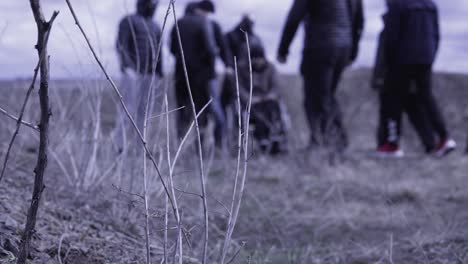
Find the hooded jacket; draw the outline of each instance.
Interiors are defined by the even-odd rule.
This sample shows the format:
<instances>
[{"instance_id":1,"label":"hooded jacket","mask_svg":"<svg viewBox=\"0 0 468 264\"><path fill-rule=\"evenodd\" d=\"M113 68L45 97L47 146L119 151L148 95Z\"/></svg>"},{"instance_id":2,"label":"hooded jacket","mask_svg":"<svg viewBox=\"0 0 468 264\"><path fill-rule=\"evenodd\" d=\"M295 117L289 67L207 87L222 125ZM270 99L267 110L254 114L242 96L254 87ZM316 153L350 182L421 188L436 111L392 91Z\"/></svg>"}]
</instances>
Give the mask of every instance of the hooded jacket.
<instances>
[{"instance_id":1,"label":"hooded jacket","mask_svg":"<svg viewBox=\"0 0 468 264\"><path fill-rule=\"evenodd\" d=\"M234 29L227 33L225 37L230 50L230 53L237 58L238 61L243 60L247 58L247 47L244 30L248 34L250 47L255 47L253 46L264 48L263 44L261 40L253 31L253 22L249 20L244 18Z\"/></svg>"},{"instance_id":2,"label":"hooded jacket","mask_svg":"<svg viewBox=\"0 0 468 264\"><path fill-rule=\"evenodd\" d=\"M186 13L185 16L177 21L181 37L183 50L186 63L187 69L191 76L208 80L213 79L215 74L214 68L215 60L218 55L218 48L214 36L213 27L210 20L192 13ZM176 76L183 76L184 74L183 69L182 54L179 47L179 43L177 35L176 28L174 27L171 33L170 51L175 56L176 62Z\"/></svg>"},{"instance_id":3,"label":"hooded jacket","mask_svg":"<svg viewBox=\"0 0 468 264\"><path fill-rule=\"evenodd\" d=\"M127 16L122 19L119 25L116 47L119 55L122 68L130 68L141 74L151 74L155 73L161 76L163 75L162 58L162 50L157 63L156 61L158 46L162 38L162 33L158 24L153 20L151 16L145 16L140 9L137 14Z\"/></svg>"},{"instance_id":4,"label":"hooded jacket","mask_svg":"<svg viewBox=\"0 0 468 264\"><path fill-rule=\"evenodd\" d=\"M388 11L385 17L385 28L384 32L385 60L390 65L419 64L431 65L434 62L438 48L440 39L438 13L435 3L431 0L393 0L388 2Z\"/></svg>"}]
</instances>

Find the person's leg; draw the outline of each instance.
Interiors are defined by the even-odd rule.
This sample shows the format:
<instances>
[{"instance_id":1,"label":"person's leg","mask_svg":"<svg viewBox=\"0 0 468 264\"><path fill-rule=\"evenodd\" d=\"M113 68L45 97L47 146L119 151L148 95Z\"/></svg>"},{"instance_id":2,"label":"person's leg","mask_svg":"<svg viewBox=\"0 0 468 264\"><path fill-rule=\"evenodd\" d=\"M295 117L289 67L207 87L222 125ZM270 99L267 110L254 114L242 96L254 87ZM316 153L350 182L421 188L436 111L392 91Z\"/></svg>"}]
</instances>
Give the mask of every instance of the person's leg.
<instances>
[{"instance_id":1,"label":"person's leg","mask_svg":"<svg viewBox=\"0 0 468 264\"><path fill-rule=\"evenodd\" d=\"M253 135L259 146L262 152L266 152L270 150L270 133L268 121L268 109L264 108L268 106L266 106L265 102L261 102L252 105L251 114L251 123L254 128Z\"/></svg>"},{"instance_id":2,"label":"person's leg","mask_svg":"<svg viewBox=\"0 0 468 264\"><path fill-rule=\"evenodd\" d=\"M127 150L135 134L131 127L131 123L126 113L122 107L118 105L117 113L116 132L115 138L119 153L121 153L126 150ZM133 71L129 70L127 72L123 73L121 83L121 89L122 97L123 101L133 119L136 112L136 96L137 84L136 75Z\"/></svg>"},{"instance_id":3,"label":"person's leg","mask_svg":"<svg viewBox=\"0 0 468 264\"><path fill-rule=\"evenodd\" d=\"M408 100L406 102L405 107L405 111L407 114L410 122L415 129L427 153L433 151L436 145L435 140L433 128L430 123L430 121L416 93L410 92L408 96Z\"/></svg>"},{"instance_id":4,"label":"person's leg","mask_svg":"<svg viewBox=\"0 0 468 264\"><path fill-rule=\"evenodd\" d=\"M188 93L185 79L179 76L176 76L175 83L175 95L177 108L183 108L178 110L177 117L177 135L180 140L184 137L191 121L190 117L192 112Z\"/></svg>"},{"instance_id":5,"label":"person's leg","mask_svg":"<svg viewBox=\"0 0 468 264\"><path fill-rule=\"evenodd\" d=\"M150 109L155 93L154 89L158 86L158 77L154 76L146 75L141 75L139 80L138 101L136 123L139 130L142 135L144 131L145 118L149 118Z\"/></svg>"},{"instance_id":6,"label":"person's leg","mask_svg":"<svg viewBox=\"0 0 468 264\"><path fill-rule=\"evenodd\" d=\"M225 130L226 120L223 108L222 107L219 94L219 88L217 79L213 79L209 81L209 90L212 101L210 105L210 109L215 119L215 143L218 147L222 147L225 134Z\"/></svg>"},{"instance_id":7,"label":"person's leg","mask_svg":"<svg viewBox=\"0 0 468 264\"><path fill-rule=\"evenodd\" d=\"M269 135L271 143L271 154L277 154L282 153L287 151L287 144L286 125L282 117L282 111L281 107L280 102L274 100L268 101L267 111L270 120Z\"/></svg>"},{"instance_id":8,"label":"person's leg","mask_svg":"<svg viewBox=\"0 0 468 264\"><path fill-rule=\"evenodd\" d=\"M339 102L336 97L337 89L343 73L345 66L345 62L339 64L334 68L333 78L331 99L329 112L328 116L329 116L326 127L327 131L326 134L329 138L331 144L339 150L345 149L348 145L348 138L347 134L342 118L342 113L341 108Z\"/></svg>"},{"instance_id":9,"label":"person's leg","mask_svg":"<svg viewBox=\"0 0 468 264\"><path fill-rule=\"evenodd\" d=\"M333 72L333 68L331 66L324 64L309 63L303 70L304 88L304 106L310 131L310 141L311 147L319 144L319 133L320 131L323 137L325 121L328 118L327 113L329 113L331 102Z\"/></svg>"},{"instance_id":10,"label":"person's leg","mask_svg":"<svg viewBox=\"0 0 468 264\"><path fill-rule=\"evenodd\" d=\"M429 65L422 65L417 67L417 72L415 76L415 80L417 88L417 95L423 107L426 112L431 124L440 140L444 140L448 138L448 132L446 126L445 121L433 95L432 90L432 67Z\"/></svg>"},{"instance_id":11,"label":"person's leg","mask_svg":"<svg viewBox=\"0 0 468 264\"><path fill-rule=\"evenodd\" d=\"M386 137L385 120L387 120L388 109L386 109L387 104L385 100L388 100L388 95L385 89L383 87L379 93L379 113L377 131L376 135L377 139L377 146L381 146L385 144L387 140Z\"/></svg>"},{"instance_id":12,"label":"person's leg","mask_svg":"<svg viewBox=\"0 0 468 264\"><path fill-rule=\"evenodd\" d=\"M385 139L385 143L397 146L399 145L401 130L401 118L411 83L410 75L412 68L399 65L391 68L385 82L385 87L384 98L382 101L382 106L384 110L383 123L384 129L383 138Z\"/></svg>"}]
</instances>

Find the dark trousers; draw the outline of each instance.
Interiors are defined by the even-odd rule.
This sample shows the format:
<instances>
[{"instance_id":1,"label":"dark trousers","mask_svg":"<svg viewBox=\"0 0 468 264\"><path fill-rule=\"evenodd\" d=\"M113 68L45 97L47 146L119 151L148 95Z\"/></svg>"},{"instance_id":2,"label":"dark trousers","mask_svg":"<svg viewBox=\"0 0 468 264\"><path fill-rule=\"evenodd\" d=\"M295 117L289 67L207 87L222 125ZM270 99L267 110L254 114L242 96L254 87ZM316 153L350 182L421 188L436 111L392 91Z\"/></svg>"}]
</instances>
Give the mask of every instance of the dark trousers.
<instances>
[{"instance_id":1,"label":"dark trousers","mask_svg":"<svg viewBox=\"0 0 468 264\"><path fill-rule=\"evenodd\" d=\"M215 142L218 147L222 145L225 129L225 116L221 106L220 97L218 94L218 83L216 79L199 78L194 74L195 77L190 79L190 83L192 95L197 113L199 113L211 99L212 100L209 107L199 116L198 121L200 128L205 128L208 123L208 118L210 115L214 118L215 124ZM193 116L192 107L190 100L190 95L188 92L185 77L179 76L176 75L175 85L176 91L176 99L178 107L185 107L178 113L178 136L182 139L194 118Z\"/></svg>"},{"instance_id":2,"label":"dark trousers","mask_svg":"<svg viewBox=\"0 0 468 264\"><path fill-rule=\"evenodd\" d=\"M339 103L336 97L337 88L343 72L349 60L349 49L344 49L338 52L336 58L333 58L328 61L305 58L302 65L302 72L304 83L304 107L311 135L310 143L314 145L320 143L320 137L325 145L341 148L345 148L348 143L347 134L342 119L342 114Z\"/></svg>"},{"instance_id":3,"label":"dark trousers","mask_svg":"<svg viewBox=\"0 0 468 264\"><path fill-rule=\"evenodd\" d=\"M260 148L264 151L273 154L277 154L286 150L287 148L286 126L282 117L281 108L278 101L270 100L260 102L252 105L251 116L251 122L254 126L254 130L253 134L255 139L259 142Z\"/></svg>"},{"instance_id":4,"label":"dark trousers","mask_svg":"<svg viewBox=\"0 0 468 264\"><path fill-rule=\"evenodd\" d=\"M403 111L407 114L409 121L416 131L426 152L429 152L434 149L435 145L435 136L431 125L429 119L424 111L424 107L420 103L416 93L410 92L405 103ZM382 145L387 142L386 133L387 128L385 122L385 110L383 106L387 96L384 91L381 91L379 96L380 102L380 111L378 128L377 132L377 136L378 146ZM398 131L396 131L398 137L402 136L401 135L401 123L397 127Z\"/></svg>"},{"instance_id":5,"label":"dark trousers","mask_svg":"<svg viewBox=\"0 0 468 264\"><path fill-rule=\"evenodd\" d=\"M446 138L448 134L444 120L432 92L432 69L431 65L400 65L390 67L385 82L385 86L381 103L381 113L383 125L383 137L387 143L398 144L401 132L401 118L404 111L409 109L416 114L410 115L410 119L416 127L425 146L428 151L435 146L435 140L432 132L438 137L438 140Z\"/></svg>"},{"instance_id":6,"label":"dark trousers","mask_svg":"<svg viewBox=\"0 0 468 264\"><path fill-rule=\"evenodd\" d=\"M178 111L177 119L177 132L179 138L183 138L189 127L194 118L189 93L188 93L186 81L184 76L178 76L176 73L175 80L175 88L176 102L178 108L182 107L184 108ZM191 90L195 106L197 113L207 104L210 98L209 91L208 80L204 80L201 78L192 78L188 81L190 81ZM198 119L198 121L200 128L206 127L208 123L207 113L203 113Z\"/></svg>"}]
</instances>

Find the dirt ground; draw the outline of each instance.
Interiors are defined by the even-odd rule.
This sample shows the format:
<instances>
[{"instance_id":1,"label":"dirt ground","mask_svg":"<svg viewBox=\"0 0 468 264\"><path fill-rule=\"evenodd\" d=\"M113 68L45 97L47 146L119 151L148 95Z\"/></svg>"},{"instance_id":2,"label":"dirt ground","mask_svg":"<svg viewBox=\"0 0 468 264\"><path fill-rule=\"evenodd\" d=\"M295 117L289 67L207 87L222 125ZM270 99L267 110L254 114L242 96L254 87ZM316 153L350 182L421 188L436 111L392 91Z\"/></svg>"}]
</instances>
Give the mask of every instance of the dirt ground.
<instances>
[{"instance_id":1,"label":"dirt ground","mask_svg":"<svg viewBox=\"0 0 468 264\"><path fill-rule=\"evenodd\" d=\"M434 90L447 119L450 130L461 148L443 160L425 156L414 132L409 125L405 125L403 146L409 157L398 160L376 159L372 154L375 144L374 136L378 110L376 94L368 88L369 70L356 70L346 74L339 92L352 145L341 159L331 159L325 150L310 152L302 150L308 136L302 109L300 79L292 76L283 76L283 95L291 116L292 126L290 133L291 152L288 156L266 157L252 151L245 194L230 256L234 257L232 263L304 264L341 263L345 264L372 263L445 263L468 264L468 157L462 153L468 130L468 77L450 74L437 74ZM50 140L52 152L49 163L44 196L34 237L31 263L144 263L143 212L139 200L126 192L112 164L126 164L134 161L118 159L108 139L115 109L108 95L97 108L83 106L77 98L89 98L74 89L84 86L107 88L102 82L62 82L54 82L53 111L54 133ZM36 144L34 133L23 127L5 178L0 184L0 263L14 263L31 194ZM208 183L210 218L209 263L218 263L227 217L224 205L229 204L236 159L207 151ZM181 210L184 217L185 239L184 243L185 263L199 263L202 220L199 201L189 193L198 192L196 162L189 146L175 172L177 184L186 191L179 194ZM154 263L160 263L162 251L164 195L155 178L151 183L151 238ZM0 82L0 90L7 95L0 98L0 105L16 111L22 99L25 81ZM1 116L0 136L2 140L0 155L2 161L15 123ZM95 162L81 163L92 151L84 147L92 140L99 141ZM163 175L168 170L164 164L164 144L154 141L154 153L160 156ZM103 125L96 137L87 132L98 123ZM103 113L101 118L77 118L97 111ZM27 120L35 120L34 104L28 112ZM96 169L91 173L80 166ZM168 235L173 238L173 229Z\"/></svg>"}]
</instances>

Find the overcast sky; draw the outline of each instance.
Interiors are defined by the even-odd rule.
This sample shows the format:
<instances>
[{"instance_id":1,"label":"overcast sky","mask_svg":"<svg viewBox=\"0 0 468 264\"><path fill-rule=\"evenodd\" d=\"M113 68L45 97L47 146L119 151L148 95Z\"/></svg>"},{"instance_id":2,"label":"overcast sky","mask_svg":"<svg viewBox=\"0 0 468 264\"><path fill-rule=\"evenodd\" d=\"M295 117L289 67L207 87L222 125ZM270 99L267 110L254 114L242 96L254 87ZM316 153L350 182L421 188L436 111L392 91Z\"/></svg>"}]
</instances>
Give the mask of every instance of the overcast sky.
<instances>
[{"instance_id":1,"label":"overcast sky","mask_svg":"<svg viewBox=\"0 0 468 264\"><path fill-rule=\"evenodd\" d=\"M28 1L10 0L0 0L0 78L30 77L37 59L34 47L36 39L36 29ZM82 38L72 20L64 0L42 0L48 18L54 9L61 12L54 26L49 48L51 57L52 77L59 78L75 78L86 77L97 78L101 76ZM125 14L134 12L135 0L72 0L79 17L92 42L98 50L106 66L113 75L119 74L114 46L118 22ZM266 43L268 56L274 59L284 21L293 0L215 0L217 11L215 17L226 31L232 29L237 23L243 13L250 13L256 20L256 30ZM442 46L436 64L436 70L468 73L468 27L467 22L468 0L437 0L441 12ZM356 67L372 65L374 59L377 35L382 26L380 16L385 11L384 0L364 0L366 17L365 33ZM284 66L280 66L280 70L287 72L297 72L302 46L302 32L295 39L288 64ZM161 24L169 0L162 0L156 18ZM182 15L185 4L190 0L177 0L177 13ZM166 62L166 71L170 71L172 58L166 50L164 58ZM167 28L172 28L173 22L171 18ZM167 36L164 43L167 44Z\"/></svg>"}]
</instances>

